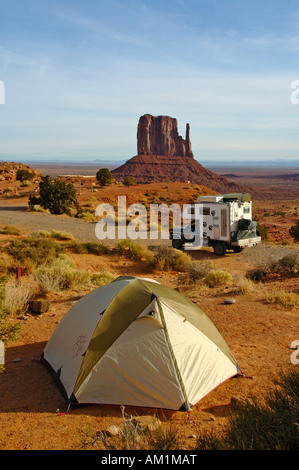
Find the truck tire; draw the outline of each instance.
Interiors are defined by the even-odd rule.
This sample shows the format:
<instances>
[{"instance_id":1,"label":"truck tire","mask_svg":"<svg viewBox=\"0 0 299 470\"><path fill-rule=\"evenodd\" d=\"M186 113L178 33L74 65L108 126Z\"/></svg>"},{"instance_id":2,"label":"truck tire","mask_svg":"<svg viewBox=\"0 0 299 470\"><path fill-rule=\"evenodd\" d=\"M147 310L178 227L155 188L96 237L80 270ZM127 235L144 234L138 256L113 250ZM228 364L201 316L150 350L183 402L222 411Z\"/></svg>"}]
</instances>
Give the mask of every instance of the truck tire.
<instances>
[{"instance_id":1,"label":"truck tire","mask_svg":"<svg viewBox=\"0 0 299 470\"><path fill-rule=\"evenodd\" d=\"M176 249L181 250L183 246L183 244L181 240L182 239L172 239L172 247Z\"/></svg>"},{"instance_id":2,"label":"truck tire","mask_svg":"<svg viewBox=\"0 0 299 470\"><path fill-rule=\"evenodd\" d=\"M239 246L237 246L233 247L233 249L234 253L238 253L242 252L244 248Z\"/></svg>"},{"instance_id":3,"label":"truck tire","mask_svg":"<svg viewBox=\"0 0 299 470\"><path fill-rule=\"evenodd\" d=\"M226 247L224 243L222 242L216 242L213 247L215 255L219 256L223 256L226 252Z\"/></svg>"}]
</instances>

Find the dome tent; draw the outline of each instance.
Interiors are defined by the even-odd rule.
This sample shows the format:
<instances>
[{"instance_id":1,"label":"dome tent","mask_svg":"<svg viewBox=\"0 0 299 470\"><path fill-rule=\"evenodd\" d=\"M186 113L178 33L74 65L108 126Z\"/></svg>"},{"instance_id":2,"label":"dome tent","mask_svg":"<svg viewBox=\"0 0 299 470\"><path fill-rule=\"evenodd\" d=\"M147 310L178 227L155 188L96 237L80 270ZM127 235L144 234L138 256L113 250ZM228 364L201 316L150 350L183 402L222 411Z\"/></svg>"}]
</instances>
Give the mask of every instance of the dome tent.
<instances>
[{"instance_id":1,"label":"dome tent","mask_svg":"<svg viewBox=\"0 0 299 470\"><path fill-rule=\"evenodd\" d=\"M83 297L74 304L55 329L42 354L41 360L50 370L56 382L64 394L70 406L74 404L115 404L187 411L213 389L225 381L241 372L239 366L225 341L208 317L192 302L183 295L152 280L130 277L120 277L109 284L99 287Z\"/></svg>"}]
</instances>

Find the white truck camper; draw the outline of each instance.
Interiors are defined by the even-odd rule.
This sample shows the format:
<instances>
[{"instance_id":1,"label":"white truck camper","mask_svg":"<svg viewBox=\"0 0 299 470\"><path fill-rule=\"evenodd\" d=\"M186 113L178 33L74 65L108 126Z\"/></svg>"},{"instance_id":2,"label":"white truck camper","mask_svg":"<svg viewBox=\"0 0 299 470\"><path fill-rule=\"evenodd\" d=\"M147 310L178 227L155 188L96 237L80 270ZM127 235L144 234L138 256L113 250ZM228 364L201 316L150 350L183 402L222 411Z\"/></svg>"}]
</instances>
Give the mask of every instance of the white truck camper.
<instances>
[{"instance_id":1,"label":"white truck camper","mask_svg":"<svg viewBox=\"0 0 299 470\"><path fill-rule=\"evenodd\" d=\"M232 194L222 194L218 195L202 196L198 198L195 204L186 205L183 210L183 220L192 220L188 224L182 227L175 227L170 230L170 238L172 242L172 246L177 249L191 249L205 247L213 247L214 253L219 256L223 256L227 250L232 250L235 252L239 252L246 247L251 247L261 243L261 238L257 228L257 223L252 220L252 203L250 194L246 193L236 193Z\"/></svg>"}]
</instances>

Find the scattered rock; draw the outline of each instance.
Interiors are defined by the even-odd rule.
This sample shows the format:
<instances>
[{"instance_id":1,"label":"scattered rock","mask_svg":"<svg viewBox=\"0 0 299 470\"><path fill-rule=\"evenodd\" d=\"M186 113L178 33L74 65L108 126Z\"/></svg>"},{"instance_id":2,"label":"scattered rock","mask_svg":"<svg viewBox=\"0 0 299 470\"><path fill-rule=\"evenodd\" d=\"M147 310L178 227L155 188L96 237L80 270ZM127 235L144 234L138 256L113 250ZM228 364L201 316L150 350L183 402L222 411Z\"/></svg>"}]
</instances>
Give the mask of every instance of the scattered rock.
<instances>
[{"instance_id":1,"label":"scattered rock","mask_svg":"<svg viewBox=\"0 0 299 470\"><path fill-rule=\"evenodd\" d=\"M13 361L13 363L18 363L22 361L22 359L20 358L15 358Z\"/></svg>"},{"instance_id":2,"label":"scattered rock","mask_svg":"<svg viewBox=\"0 0 299 470\"><path fill-rule=\"evenodd\" d=\"M225 299L224 302L224 304L234 304L235 303L235 299L231 298L227 299Z\"/></svg>"},{"instance_id":3,"label":"scattered rock","mask_svg":"<svg viewBox=\"0 0 299 470\"><path fill-rule=\"evenodd\" d=\"M44 313L48 311L50 307L50 302L46 300L33 300L29 302L29 307L32 312L36 314L40 314Z\"/></svg>"},{"instance_id":4,"label":"scattered rock","mask_svg":"<svg viewBox=\"0 0 299 470\"><path fill-rule=\"evenodd\" d=\"M141 427L146 428L151 431L154 431L158 429L161 425L162 424L160 420L154 416L139 416L133 418L133 422Z\"/></svg>"},{"instance_id":5,"label":"scattered rock","mask_svg":"<svg viewBox=\"0 0 299 470\"><path fill-rule=\"evenodd\" d=\"M113 425L109 426L106 430L105 428L105 433L110 436L115 436L119 435L120 432L120 428L116 425Z\"/></svg>"}]
</instances>

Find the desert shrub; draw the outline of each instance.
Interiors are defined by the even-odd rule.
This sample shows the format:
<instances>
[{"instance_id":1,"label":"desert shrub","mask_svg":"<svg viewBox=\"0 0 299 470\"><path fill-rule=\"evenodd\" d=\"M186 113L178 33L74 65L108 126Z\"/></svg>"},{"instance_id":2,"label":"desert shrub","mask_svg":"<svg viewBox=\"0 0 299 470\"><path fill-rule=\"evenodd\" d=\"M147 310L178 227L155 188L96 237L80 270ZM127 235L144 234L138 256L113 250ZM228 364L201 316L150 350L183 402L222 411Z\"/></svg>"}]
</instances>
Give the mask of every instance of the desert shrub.
<instances>
[{"instance_id":1,"label":"desert shrub","mask_svg":"<svg viewBox=\"0 0 299 470\"><path fill-rule=\"evenodd\" d=\"M110 185L112 182L112 175L109 169L107 168L100 168L96 174L96 178L100 185L103 186Z\"/></svg>"},{"instance_id":2,"label":"desert shrub","mask_svg":"<svg viewBox=\"0 0 299 470\"><path fill-rule=\"evenodd\" d=\"M8 187L4 189L3 192L5 194L9 194L15 191L13 187Z\"/></svg>"},{"instance_id":3,"label":"desert shrub","mask_svg":"<svg viewBox=\"0 0 299 470\"><path fill-rule=\"evenodd\" d=\"M21 240L11 240L9 245L6 249L7 253L13 257L23 268L29 272L33 271L35 267L41 264L48 265L52 264L58 256L64 252L64 248L58 243L56 241L42 238L40 239L36 239L28 237Z\"/></svg>"},{"instance_id":4,"label":"desert shrub","mask_svg":"<svg viewBox=\"0 0 299 470\"><path fill-rule=\"evenodd\" d=\"M110 273L105 271L101 273L95 273L91 275L91 280L92 284L98 287L109 283L115 280L115 276L114 276Z\"/></svg>"},{"instance_id":5,"label":"desert shrub","mask_svg":"<svg viewBox=\"0 0 299 470\"><path fill-rule=\"evenodd\" d=\"M268 232L267 228L262 226L258 221L257 223L257 231L259 232L260 236L263 241L268 239Z\"/></svg>"},{"instance_id":6,"label":"desert shrub","mask_svg":"<svg viewBox=\"0 0 299 470\"><path fill-rule=\"evenodd\" d=\"M201 280L206 277L209 272L213 269L213 264L208 261L202 261L198 262L192 261L192 262L187 264L186 267L186 274L182 277L182 281L183 280L191 282L196 282Z\"/></svg>"},{"instance_id":7,"label":"desert shrub","mask_svg":"<svg viewBox=\"0 0 299 470\"><path fill-rule=\"evenodd\" d=\"M3 275L0 279L0 340L5 344L10 340L15 340L20 332L21 328L19 322L12 322L11 319L7 320L8 314L4 307L5 300L6 294L6 285L8 281L8 277ZM0 363L0 373L3 373L5 369L5 365Z\"/></svg>"},{"instance_id":8,"label":"desert shrub","mask_svg":"<svg viewBox=\"0 0 299 470\"><path fill-rule=\"evenodd\" d=\"M36 230L38 231L31 232L28 236L28 237L35 238L52 238L57 240L64 241L75 240L74 236L70 233L65 231L49 230L51 231L43 230Z\"/></svg>"},{"instance_id":9,"label":"desert shrub","mask_svg":"<svg viewBox=\"0 0 299 470\"><path fill-rule=\"evenodd\" d=\"M35 280L44 292L60 292L68 289L85 288L91 285L91 273L88 271L76 269L73 268L65 262L60 260L58 260L50 266L41 266L37 268L34 274Z\"/></svg>"},{"instance_id":10,"label":"desert shrub","mask_svg":"<svg viewBox=\"0 0 299 470\"><path fill-rule=\"evenodd\" d=\"M32 182L28 180L24 180L20 185L20 188L27 187L32 185Z\"/></svg>"},{"instance_id":11,"label":"desert shrub","mask_svg":"<svg viewBox=\"0 0 299 470\"><path fill-rule=\"evenodd\" d=\"M71 215L71 206L75 206L79 213L80 208L77 199L75 187L70 183L56 179L52 179L49 175L42 177L42 180L39 184L39 197L33 196L29 197L29 208L39 205L48 210L53 214L61 214L65 213Z\"/></svg>"},{"instance_id":12,"label":"desert shrub","mask_svg":"<svg viewBox=\"0 0 299 470\"><path fill-rule=\"evenodd\" d=\"M27 180L32 180L34 177L35 176L34 173L31 172L26 169L18 169L16 172L16 180L21 181Z\"/></svg>"},{"instance_id":13,"label":"desert shrub","mask_svg":"<svg viewBox=\"0 0 299 470\"><path fill-rule=\"evenodd\" d=\"M296 224L291 227L289 231L290 235L293 237L296 242L298 242L299 240L299 219Z\"/></svg>"},{"instance_id":14,"label":"desert shrub","mask_svg":"<svg viewBox=\"0 0 299 470\"><path fill-rule=\"evenodd\" d=\"M236 284L232 290L232 293L237 294L245 294L251 292L256 288L255 285L252 280L242 277L237 280Z\"/></svg>"},{"instance_id":15,"label":"desert shrub","mask_svg":"<svg viewBox=\"0 0 299 470\"><path fill-rule=\"evenodd\" d=\"M204 279L204 283L209 287L214 287L231 282L232 279L230 274L226 271L218 269L213 269L206 275Z\"/></svg>"},{"instance_id":16,"label":"desert shrub","mask_svg":"<svg viewBox=\"0 0 299 470\"><path fill-rule=\"evenodd\" d=\"M276 383L274 389L269 392L265 399L265 404L261 403L260 397L250 401L246 400L236 408L229 418L229 423L225 432L221 437L214 432L200 433L200 437L197 439L196 450L299 450L299 428L298 424L299 408L299 366L297 366L282 374L280 379Z\"/></svg>"},{"instance_id":17,"label":"desert shrub","mask_svg":"<svg viewBox=\"0 0 299 470\"><path fill-rule=\"evenodd\" d=\"M264 281L272 277L276 277L278 276L283 277L290 276L294 276L298 275L299 269L299 254L292 250L293 251L288 253L279 257L269 256L265 258L261 259L254 269L250 270L247 274L248 277L255 281Z\"/></svg>"},{"instance_id":18,"label":"desert shrub","mask_svg":"<svg viewBox=\"0 0 299 470\"><path fill-rule=\"evenodd\" d=\"M126 186L130 186L135 184L135 180L134 179L132 176L125 176L123 183Z\"/></svg>"},{"instance_id":19,"label":"desert shrub","mask_svg":"<svg viewBox=\"0 0 299 470\"><path fill-rule=\"evenodd\" d=\"M16 227L11 225L7 225L1 228L0 229L0 234L15 235L17 235L16 236L21 234L21 231Z\"/></svg>"},{"instance_id":20,"label":"desert shrub","mask_svg":"<svg viewBox=\"0 0 299 470\"><path fill-rule=\"evenodd\" d=\"M5 294L5 298L3 302L3 311L8 315L14 315L19 314L26 311L28 307L29 301L36 296L37 292L37 288L32 282L26 281L22 281L19 285L11 282L6 284Z\"/></svg>"},{"instance_id":21,"label":"desert shrub","mask_svg":"<svg viewBox=\"0 0 299 470\"><path fill-rule=\"evenodd\" d=\"M94 222L98 222L98 218L95 214L94 216L94 211L86 210L81 209L79 213L75 216L81 219L86 222L90 223Z\"/></svg>"},{"instance_id":22,"label":"desert shrub","mask_svg":"<svg viewBox=\"0 0 299 470\"><path fill-rule=\"evenodd\" d=\"M277 304L281 307L287 308L293 310L291 309L299 308L299 295L295 293L291 292L279 291L280 292L268 293L266 296L266 302L270 304Z\"/></svg>"},{"instance_id":23,"label":"desert shrub","mask_svg":"<svg viewBox=\"0 0 299 470\"><path fill-rule=\"evenodd\" d=\"M151 270L158 270L167 271L171 270L180 271L185 271L192 261L191 258L188 254L170 247L164 247L162 246L155 249L150 257L146 261L146 266Z\"/></svg>"},{"instance_id":24,"label":"desert shrub","mask_svg":"<svg viewBox=\"0 0 299 470\"><path fill-rule=\"evenodd\" d=\"M133 241L125 239L126 240L120 240L117 244L115 248L116 253L127 256L127 257L138 260L145 261L152 257L152 253L145 245L134 243Z\"/></svg>"},{"instance_id":25,"label":"desert shrub","mask_svg":"<svg viewBox=\"0 0 299 470\"><path fill-rule=\"evenodd\" d=\"M29 210L31 211L45 213L50 214L50 213L49 209L46 209L39 204L31 204L33 205L29 205Z\"/></svg>"},{"instance_id":26,"label":"desert shrub","mask_svg":"<svg viewBox=\"0 0 299 470\"><path fill-rule=\"evenodd\" d=\"M71 251L77 254L91 254L100 255L107 254L109 253L109 249L104 245L100 243L94 242L87 242L79 243L75 242L68 245L67 246Z\"/></svg>"}]
</instances>

